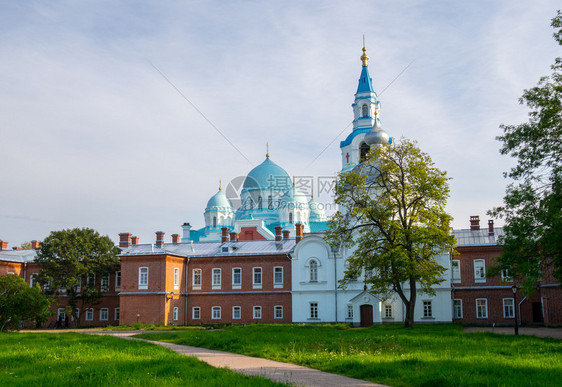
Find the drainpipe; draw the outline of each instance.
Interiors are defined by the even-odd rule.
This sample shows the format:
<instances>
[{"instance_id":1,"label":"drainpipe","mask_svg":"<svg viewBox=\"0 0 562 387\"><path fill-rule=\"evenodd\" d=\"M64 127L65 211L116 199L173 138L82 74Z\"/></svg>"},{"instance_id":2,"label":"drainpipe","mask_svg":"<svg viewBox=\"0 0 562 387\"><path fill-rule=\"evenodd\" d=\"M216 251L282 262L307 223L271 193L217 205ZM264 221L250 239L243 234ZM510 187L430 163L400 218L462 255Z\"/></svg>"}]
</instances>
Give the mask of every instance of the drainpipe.
<instances>
[{"instance_id":1,"label":"drainpipe","mask_svg":"<svg viewBox=\"0 0 562 387\"><path fill-rule=\"evenodd\" d=\"M526 296L519 302L518 306L518 310L519 318L518 317L519 322L519 326L521 326L521 304L526 300L527 296Z\"/></svg>"},{"instance_id":2,"label":"drainpipe","mask_svg":"<svg viewBox=\"0 0 562 387\"><path fill-rule=\"evenodd\" d=\"M337 325L338 321L338 308L337 289L337 258L336 253L337 252L333 251L334 261L334 285L335 305L335 322Z\"/></svg>"},{"instance_id":3,"label":"drainpipe","mask_svg":"<svg viewBox=\"0 0 562 387\"><path fill-rule=\"evenodd\" d=\"M187 326L188 308L188 270L190 258L189 256L185 261L185 302L184 321L184 325Z\"/></svg>"}]
</instances>

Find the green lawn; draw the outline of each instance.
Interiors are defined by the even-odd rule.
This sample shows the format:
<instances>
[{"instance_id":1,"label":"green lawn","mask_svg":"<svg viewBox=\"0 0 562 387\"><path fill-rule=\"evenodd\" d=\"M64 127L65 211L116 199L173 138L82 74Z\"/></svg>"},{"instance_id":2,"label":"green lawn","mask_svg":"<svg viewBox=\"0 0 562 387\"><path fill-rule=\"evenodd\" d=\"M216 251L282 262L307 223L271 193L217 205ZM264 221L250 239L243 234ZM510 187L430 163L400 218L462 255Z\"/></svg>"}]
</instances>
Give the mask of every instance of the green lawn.
<instances>
[{"instance_id":1,"label":"green lawn","mask_svg":"<svg viewBox=\"0 0 562 387\"><path fill-rule=\"evenodd\" d=\"M196 331L153 333L144 333L138 337L216 349L289 362L365 380L396 386L562 386L562 340L520 336L497 335L489 333L464 333L459 325L419 325L412 329L406 329L397 325L376 326L368 329L351 329L346 326L306 325L251 325L247 326L226 326L223 331Z\"/></svg>"},{"instance_id":2,"label":"green lawn","mask_svg":"<svg viewBox=\"0 0 562 387\"><path fill-rule=\"evenodd\" d=\"M97 336L73 333L0 333L0 386L118 386L122 385L145 386L275 386L281 385L265 379L236 374L227 370L214 368L194 358L180 355L158 346L146 343L105 336Z\"/></svg>"}]
</instances>

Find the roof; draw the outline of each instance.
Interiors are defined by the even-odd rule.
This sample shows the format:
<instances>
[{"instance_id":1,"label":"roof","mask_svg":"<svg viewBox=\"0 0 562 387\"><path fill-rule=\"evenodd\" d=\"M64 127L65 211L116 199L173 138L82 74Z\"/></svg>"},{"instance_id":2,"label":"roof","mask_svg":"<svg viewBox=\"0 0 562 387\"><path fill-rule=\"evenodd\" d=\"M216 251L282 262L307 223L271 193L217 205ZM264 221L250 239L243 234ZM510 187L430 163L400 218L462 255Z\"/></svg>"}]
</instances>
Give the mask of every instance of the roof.
<instances>
[{"instance_id":1,"label":"roof","mask_svg":"<svg viewBox=\"0 0 562 387\"><path fill-rule=\"evenodd\" d=\"M268 156L260 165L259 165L251 170L248 174L244 182L243 187L245 189L264 189L268 188L285 190L291 187L291 180L287 172L278 165L270 160Z\"/></svg>"},{"instance_id":2,"label":"roof","mask_svg":"<svg viewBox=\"0 0 562 387\"><path fill-rule=\"evenodd\" d=\"M222 247L226 243L216 242L189 243L175 244L171 243L165 244L161 248L151 244L135 245L122 249L121 256L142 255L150 255L167 254L186 257L227 256L267 255L286 254L293 252L296 243L295 240L283 240L280 242L267 240L263 241L240 241L227 243L231 248L230 253L222 253Z\"/></svg>"},{"instance_id":3,"label":"roof","mask_svg":"<svg viewBox=\"0 0 562 387\"><path fill-rule=\"evenodd\" d=\"M23 250L0 250L0 261L15 262L20 263L29 262L33 262L37 255L35 249L27 249Z\"/></svg>"},{"instance_id":4,"label":"roof","mask_svg":"<svg viewBox=\"0 0 562 387\"><path fill-rule=\"evenodd\" d=\"M206 209L208 210L213 209L231 210L232 212L232 205L230 200L221 189L216 194L209 199Z\"/></svg>"},{"instance_id":5,"label":"roof","mask_svg":"<svg viewBox=\"0 0 562 387\"><path fill-rule=\"evenodd\" d=\"M359 81L358 88L356 93L373 92L374 92L372 84L372 80L369 74L368 70L368 66L363 66L362 69L361 75Z\"/></svg>"},{"instance_id":6,"label":"roof","mask_svg":"<svg viewBox=\"0 0 562 387\"><path fill-rule=\"evenodd\" d=\"M498 241L498 237L503 236L504 232L503 228L494 228L494 235L489 236L488 228L484 228L479 230L473 230L467 229L453 230L453 234L457 240L457 247L474 246L499 245Z\"/></svg>"}]
</instances>

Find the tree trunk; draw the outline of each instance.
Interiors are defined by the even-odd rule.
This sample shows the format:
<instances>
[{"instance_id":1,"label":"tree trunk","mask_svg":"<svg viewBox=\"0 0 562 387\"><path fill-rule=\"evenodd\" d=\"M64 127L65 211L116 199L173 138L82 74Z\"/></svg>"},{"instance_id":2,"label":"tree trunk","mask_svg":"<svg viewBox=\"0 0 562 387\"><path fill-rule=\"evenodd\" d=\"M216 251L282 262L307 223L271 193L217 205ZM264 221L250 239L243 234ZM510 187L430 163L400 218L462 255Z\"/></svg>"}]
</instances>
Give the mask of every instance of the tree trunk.
<instances>
[{"instance_id":1,"label":"tree trunk","mask_svg":"<svg viewBox=\"0 0 562 387\"><path fill-rule=\"evenodd\" d=\"M410 328L414 326L414 315L416 300L416 284L414 279L410 279L410 299L405 303L406 311L406 315L404 321L404 325L406 328Z\"/></svg>"}]
</instances>

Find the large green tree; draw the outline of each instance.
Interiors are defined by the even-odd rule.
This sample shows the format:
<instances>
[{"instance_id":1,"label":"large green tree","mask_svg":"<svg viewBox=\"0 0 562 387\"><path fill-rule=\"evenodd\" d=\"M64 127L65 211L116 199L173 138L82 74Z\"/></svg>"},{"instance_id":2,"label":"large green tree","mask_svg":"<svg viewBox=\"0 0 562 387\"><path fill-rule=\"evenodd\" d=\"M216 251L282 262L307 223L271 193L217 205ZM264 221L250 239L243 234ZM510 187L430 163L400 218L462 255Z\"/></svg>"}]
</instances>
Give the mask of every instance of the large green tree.
<instances>
[{"instance_id":1,"label":"large green tree","mask_svg":"<svg viewBox=\"0 0 562 387\"><path fill-rule=\"evenodd\" d=\"M331 245L347 247L354 250L340 286L344 287L363 274L365 283L373 292L384 295L397 294L405 306L406 314L404 323L406 327L414 326L414 311L418 290L428 294L435 294L433 287L443 281L443 274L446 269L437 262L436 256L453 249L455 241L449 229L452 218L445 210L446 201L449 195L448 178L444 172L435 167L430 157L419 149L416 142L404 139L393 145L374 145L365 161L355 170L340 175L336 187L335 201L341 208L330 220L330 229L326 234L326 239Z\"/></svg>"},{"instance_id":2,"label":"large green tree","mask_svg":"<svg viewBox=\"0 0 562 387\"><path fill-rule=\"evenodd\" d=\"M518 164L504 175L514 181L507 186L503 205L489 211L492 216L505 219L504 235L500 240L504 247L503 253L498 260L498 265L490 271L491 276L507 268L512 276L523 280L525 294L531 294L545 273L552 270L555 277L562 282L562 58L558 57L552 67L552 74L540 79L537 86L525 91L520 99L520 104L526 104L530 109L528 122L518 125L502 125L503 135L497 138L502 144L501 153L515 158ZM551 25L555 28L554 39L562 46L562 14L559 10Z\"/></svg>"},{"instance_id":3,"label":"large green tree","mask_svg":"<svg viewBox=\"0 0 562 387\"><path fill-rule=\"evenodd\" d=\"M102 295L98 286L88 280L88 276L99 284L99 279L102 275L111 273L119 268L118 249L108 236L101 236L97 231L87 228L76 228L52 232L42 243L35 260L41 264L41 270L38 278L41 283L49 285L46 292L52 294L64 294L68 296L68 304L77 324L81 324L75 309L79 308L83 311L98 304Z\"/></svg>"},{"instance_id":4,"label":"large green tree","mask_svg":"<svg viewBox=\"0 0 562 387\"><path fill-rule=\"evenodd\" d=\"M0 276L0 332L15 329L19 329L21 323L26 321L33 322L41 322L47 318L50 304L48 299L38 286L31 287L20 277L15 275Z\"/></svg>"}]
</instances>

